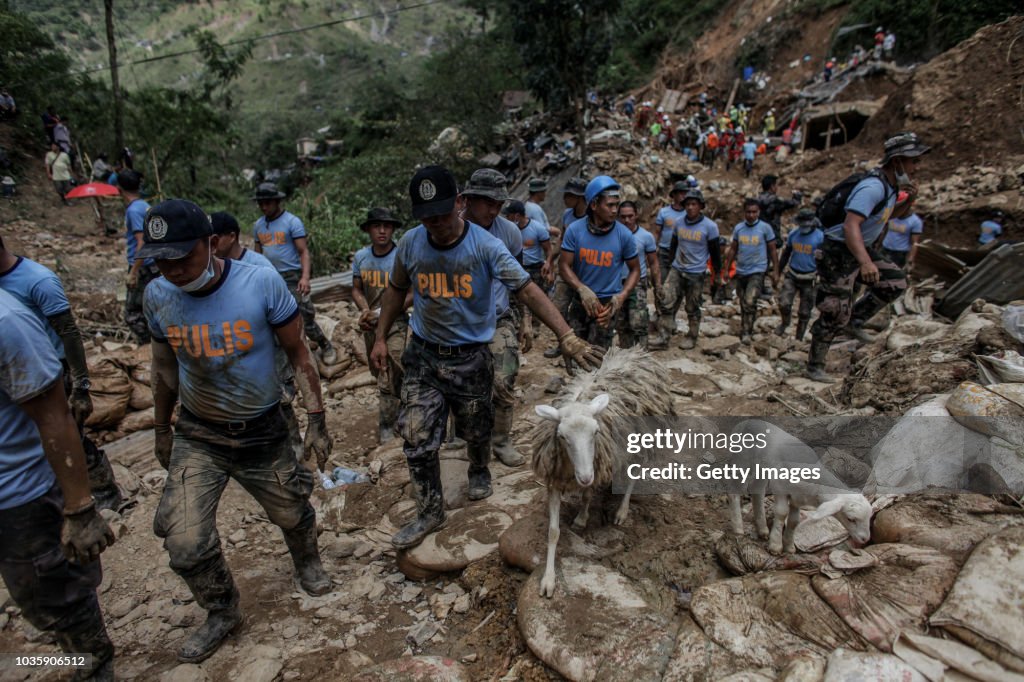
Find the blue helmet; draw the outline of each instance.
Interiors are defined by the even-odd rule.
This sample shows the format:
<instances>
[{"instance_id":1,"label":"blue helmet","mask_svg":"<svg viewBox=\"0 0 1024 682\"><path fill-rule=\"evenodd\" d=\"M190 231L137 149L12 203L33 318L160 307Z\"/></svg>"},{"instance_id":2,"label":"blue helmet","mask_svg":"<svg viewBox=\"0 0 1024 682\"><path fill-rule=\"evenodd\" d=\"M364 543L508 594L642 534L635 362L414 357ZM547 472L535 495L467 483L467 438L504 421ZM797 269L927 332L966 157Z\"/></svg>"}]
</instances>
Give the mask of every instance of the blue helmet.
<instances>
[{"instance_id":1,"label":"blue helmet","mask_svg":"<svg viewBox=\"0 0 1024 682\"><path fill-rule=\"evenodd\" d=\"M608 190L615 189L621 189L621 186L612 177L605 175L601 175L592 179L587 185L585 193L585 199L588 206L602 193Z\"/></svg>"}]
</instances>

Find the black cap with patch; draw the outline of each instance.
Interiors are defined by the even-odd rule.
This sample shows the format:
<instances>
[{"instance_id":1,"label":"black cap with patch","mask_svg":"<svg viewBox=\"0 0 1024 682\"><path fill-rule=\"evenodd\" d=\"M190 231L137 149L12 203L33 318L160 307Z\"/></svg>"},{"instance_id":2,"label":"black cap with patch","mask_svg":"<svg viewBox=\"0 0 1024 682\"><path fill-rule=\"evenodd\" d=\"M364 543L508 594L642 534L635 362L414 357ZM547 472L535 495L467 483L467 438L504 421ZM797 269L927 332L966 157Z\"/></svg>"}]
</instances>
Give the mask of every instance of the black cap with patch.
<instances>
[{"instance_id":1,"label":"black cap with patch","mask_svg":"<svg viewBox=\"0 0 1024 682\"><path fill-rule=\"evenodd\" d=\"M213 234L210 218L199 206L187 200L171 199L150 208L145 215L143 235L144 244L137 254L137 258L172 259L182 258L188 255L200 240Z\"/></svg>"},{"instance_id":2,"label":"black cap with patch","mask_svg":"<svg viewBox=\"0 0 1024 682\"><path fill-rule=\"evenodd\" d=\"M412 179L409 189L412 206L412 214L418 220L449 213L454 209L458 192L458 188L454 175L446 168L439 166L427 166L416 172Z\"/></svg>"}]
</instances>

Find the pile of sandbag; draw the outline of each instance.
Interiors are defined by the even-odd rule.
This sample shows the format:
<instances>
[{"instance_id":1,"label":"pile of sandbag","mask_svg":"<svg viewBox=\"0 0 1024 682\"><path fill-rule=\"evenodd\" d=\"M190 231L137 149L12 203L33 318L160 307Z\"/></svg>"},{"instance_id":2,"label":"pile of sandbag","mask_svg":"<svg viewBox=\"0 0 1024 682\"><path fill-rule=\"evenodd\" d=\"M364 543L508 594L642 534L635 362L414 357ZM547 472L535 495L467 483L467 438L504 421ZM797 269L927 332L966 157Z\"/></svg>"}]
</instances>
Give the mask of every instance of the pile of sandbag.
<instances>
[{"instance_id":1,"label":"pile of sandbag","mask_svg":"<svg viewBox=\"0 0 1024 682\"><path fill-rule=\"evenodd\" d=\"M153 401L150 380L151 355L149 345L134 349L126 347L89 358L88 364L91 384L90 393L94 410L84 425L92 429L113 431L120 436L137 431L151 428L153 423Z\"/></svg>"}]
</instances>

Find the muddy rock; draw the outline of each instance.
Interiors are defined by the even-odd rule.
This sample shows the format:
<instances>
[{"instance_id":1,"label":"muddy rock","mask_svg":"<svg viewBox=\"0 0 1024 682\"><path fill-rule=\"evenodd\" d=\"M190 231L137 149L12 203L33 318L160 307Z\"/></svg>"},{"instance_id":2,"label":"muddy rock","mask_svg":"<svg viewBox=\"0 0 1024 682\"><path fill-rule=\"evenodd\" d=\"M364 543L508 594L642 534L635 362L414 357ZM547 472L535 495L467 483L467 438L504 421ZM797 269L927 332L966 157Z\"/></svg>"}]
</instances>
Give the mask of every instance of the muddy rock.
<instances>
[{"instance_id":1,"label":"muddy rock","mask_svg":"<svg viewBox=\"0 0 1024 682\"><path fill-rule=\"evenodd\" d=\"M545 511L537 511L518 520L502 534L499 540L499 551L503 560L510 565L531 573L546 561L548 517ZM599 559L612 554L622 549L621 542L606 548L588 542L574 531L566 523L561 528L557 550L557 558L572 556L591 559Z\"/></svg>"},{"instance_id":2,"label":"muddy rock","mask_svg":"<svg viewBox=\"0 0 1024 682\"><path fill-rule=\"evenodd\" d=\"M604 679L659 679L667 667L673 651L678 625L668 616L651 608L638 589L625 576L601 565L569 557L560 557L557 564L557 583L554 597L546 598L539 593L543 569L536 569L519 593L517 620L520 631L532 651L538 658L572 681Z\"/></svg>"},{"instance_id":3,"label":"muddy rock","mask_svg":"<svg viewBox=\"0 0 1024 682\"><path fill-rule=\"evenodd\" d=\"M200 665L190 664L181 664L163 673L160 677L160 682L208 682L210 678L206 671Z\"/></svg>"},{"instance_id":4,"label":"muddy rock","mask_svg":"<svg viewBox=\"0 0 1024 682\"><path fill-rule=\"evenodd\" d=\"M481 559L497 549L499 537L512 523L512 518L504 512L487 504L470 506L450 513L446 527L428 536L419 546L400 552L399 568L404 571L411 566L426 572L447 573L461 570L471 563ZM412 579L419 578L405 573Z\"/></svg>"},{"instance_id":5,"label":"muddy rock","mask_svg":"<svg viewBox=\"0 0 1024 682\"><path fill-rule=\"evenodd\" d=\"M471 678L463 666L453 659L437 656L412 656L386 661L363 671L352 678L352 682L470 682Z\"/></svg>"}]
</instances>

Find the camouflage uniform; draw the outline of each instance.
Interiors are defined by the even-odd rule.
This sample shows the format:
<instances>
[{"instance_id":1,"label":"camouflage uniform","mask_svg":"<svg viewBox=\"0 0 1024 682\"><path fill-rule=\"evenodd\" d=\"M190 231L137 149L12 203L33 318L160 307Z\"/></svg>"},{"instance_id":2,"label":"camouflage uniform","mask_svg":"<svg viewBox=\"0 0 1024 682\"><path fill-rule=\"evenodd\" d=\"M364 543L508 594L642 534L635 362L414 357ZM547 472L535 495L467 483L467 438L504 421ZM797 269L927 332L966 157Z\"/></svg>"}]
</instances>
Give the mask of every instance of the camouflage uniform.
<instances>
[{"instance_id":1,"label":"camouflage uniform","mask_svg":"<svg viewBox=\"0 0 1024 682\"><path fill-rule=\"evenodd\" d=\"M816 304L820 314L812 328L813 344L825 344L825 351L837 334L851 323L857 328L902 294L906 288L905 273L894 264L884 259L873 247L866 247L867 253L879 271L879 281L868 286L867 293L854 303L853 298L857 284L863 284L859 274L860 267L855 258L843 242L826 240L823 249L823 257L819 264L820 282L816 298Z\"/></svg>"},{"instance_id":2,"label":"camouflage uniform","mask_svg":"<svg viewBox=\"0 0 1024 682\"><path fill-rule=\"evenodd\" d=\"M683 273L673 267L670 271L662 290L662 295L657 302L659 317L659 334L666 342L676 332L675 315L682 304L688 316L688 336L694 339L698 336L701 317L702 298L706 274Z\"/></svg>"},{"instance_id":3,"label":"camouflage uniform","mask_svg":"<svg viewBox=\"0 0 1024 682\"><path fill-rule=\"evenodd\" d=\"M127 288L124 309L125 322L138 344L143 345L150 342L151 337L145 317L142 310L144 292L149 283L161 275L155 266L141 265L138 272L138 281L136 286Z\"/></svg>"},{"instance_id":4,"label":"camouflage uniform","mask_svg":"<svg viewBox=\"0 0 1024 682\"><path fill-rule=\"evenodd\" d=\"M507 438L511 430L515 400L515 383L520 367L517 315L515 307L511 307L506 315L497 320L494 338L488 346L493 357L494 373L493 404L495 416L495 436L503 435ZM460 432L460 437L465 438Z\"/></svg>"},{"instance_id":5,"label":"camouflage uniform","mask_svg":"<svg viewBox=\"0 0 1024 682\"><path fill-rule=\"evenodd\" d=\"M737 292L739 299L741 314L741 335L749 335L753 333L753 328L757 313L757 304L765 279L765 272L737 276Z\"/></svg>"},{"instance_id":6,"label":"camouflage uniform","mask_svg":"<svg viewBox=\"0 0 1024 682\"><path fill-rule=\"evenodd\" d=\"M566 320L574 333L582 339L593 345L606 349L611 347L618 322L622 313L621 308L609 322L606 328L597 323L596 318L590 317L583 305L579 296L574 293L568 308L568 315ZM607 305L612 297L598 299L601 305Z\"/></svg>"},{"instance_id":7,"label":"camouflage uniform","mask_svg":"<svg viewBox=\"0 0 1024 682\"><path fill-rule=\"evenodd\" d=\"M371 373L377 380L379 396L379 422L381 430L394 428L400 405L401 388L404 372L401 359L405 349L408 335L408 321L403 315L395 321L386 338L386 343L388 350L388 369L386 373L382 373L371 364L370 369ZM364 332L363 337L368 358L375 341L375 332Z\"/></svg>"},{"instance_id":8,"label":"camouflage uniform","mask_svg":"<svg viewBox=\"0 0 1024 682\"><path fill-rule=\"evenodd\" d=\"M640 280L628 297L621 312L617 327L619 338L619 347L626 348L638 345L647 350L650 319L647 304L647 277Z\"/></svg>"},{"instance_id":9,"label":"camouflage uniform","mask_svg":"<svg viewBox=\"0 0 1024 682\"><path fill-rule=\"evenodd\" d=\"M302 318L306 337L315 342L321 351L332 347L331 343L315 320L315 307L309 295L300 295L297 288L302 274L300 270L292 270L279 272L295 300Z\"/></svg>"},{"instance_id":10,"label":"camouflage uniform","mask_svg":"<svg viewBox=\"0 0 1024 682\"><path fill-rule=\"evenodd\" d=\"M798 310L798 317L797 338L802 339L813 309L816 293L816 273L796 273L787 269L778 299L778 305L782 319L781 330L787 328L791 318L793 303L798 292L800 296L800 304Z\"/></svg>"}]
</instances>

